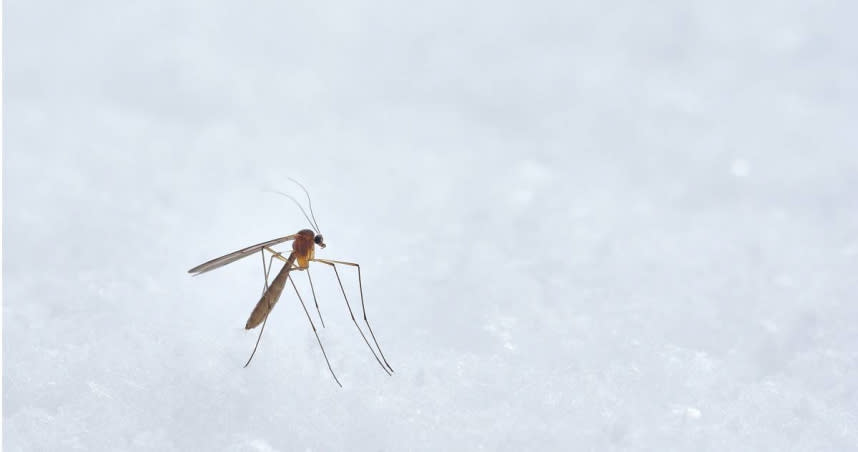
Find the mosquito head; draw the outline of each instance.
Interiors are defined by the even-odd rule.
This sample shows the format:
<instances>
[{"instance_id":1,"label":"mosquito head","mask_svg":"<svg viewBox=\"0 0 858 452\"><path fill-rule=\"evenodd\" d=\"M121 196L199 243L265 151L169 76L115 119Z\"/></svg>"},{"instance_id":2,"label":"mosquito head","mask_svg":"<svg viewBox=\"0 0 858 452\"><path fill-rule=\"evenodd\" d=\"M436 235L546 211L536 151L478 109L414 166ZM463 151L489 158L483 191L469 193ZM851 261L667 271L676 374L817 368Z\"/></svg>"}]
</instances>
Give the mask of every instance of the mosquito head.
<instances>
[{"instance_id":1,"label":"mosquito head","mask_svg":"<svg viewBox=\"0 0 858 452\"><path fill-rule=\"evenodd\" d=\"M323 236L321 234L317 234L314 238L314 243L322 248L325 248L326 246L324 242Z\"/></svg>"}]
</instances>

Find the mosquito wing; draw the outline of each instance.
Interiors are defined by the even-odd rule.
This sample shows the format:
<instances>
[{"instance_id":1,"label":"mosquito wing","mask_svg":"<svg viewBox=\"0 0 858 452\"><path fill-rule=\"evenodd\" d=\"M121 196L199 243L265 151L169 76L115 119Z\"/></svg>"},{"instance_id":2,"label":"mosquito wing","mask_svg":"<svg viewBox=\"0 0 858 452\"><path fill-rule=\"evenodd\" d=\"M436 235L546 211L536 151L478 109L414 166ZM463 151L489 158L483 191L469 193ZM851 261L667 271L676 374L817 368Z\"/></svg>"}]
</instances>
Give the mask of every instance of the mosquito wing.
<instances>
[{"instance_id":1,"label":"mosquito wing","mask_svg":"<svg viewBox=\"0 0 858 452\"><path fill-rule=\"evenodd\" d=\"M298 234L294 234L282 237L250 246L228 254L211 260L193 268L187 271L195 276L221 267L253 254L262 249L271 246L287 241L295 239Z\"/></svg>"}]
</instances>

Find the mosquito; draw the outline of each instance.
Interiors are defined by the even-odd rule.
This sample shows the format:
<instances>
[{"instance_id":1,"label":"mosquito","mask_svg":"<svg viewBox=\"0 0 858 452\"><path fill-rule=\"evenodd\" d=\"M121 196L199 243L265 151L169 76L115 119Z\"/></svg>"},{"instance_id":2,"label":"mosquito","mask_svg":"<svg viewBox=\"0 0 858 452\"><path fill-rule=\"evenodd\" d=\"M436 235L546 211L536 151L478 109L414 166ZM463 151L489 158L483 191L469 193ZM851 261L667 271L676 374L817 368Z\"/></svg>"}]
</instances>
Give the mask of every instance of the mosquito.
<instances>
[{"instance_id":1,"label":"mosquito","mask_svg":"<svg viewBox=\"0 0 858 452\"><path fill-rule=\"evenodd\" d=\"M387 374L391 375L394 371L384 356L367 317L362 286L360 265L353 262L315 258L315 246L325 249L326 245L313 211L309 193L301 183L289 178L305 192L310 213L309 217L301 204L293 196L280 192L275 192L292 200L299 208L313 229L302 229L296 233L253 245L211 260L192 268L188 272L196 276L229 264L259 252L262 258L264 281L263 293L246 322L245 329L249 330L262 325L254 348L244 367L248 366L256 352L270 312L278 301L288 280L291 284L306 315L330 372L336 383L343 387L332 368L314 322L292 277L291 271L302 271L307 274L320 322L324 329L324 324L309 269L310 262L317 262L328 266L333 269L350 316L355 326L377 362ZM356 319L337 268L337 264L352 267L357 269L363 319L378 352L373 348ZM269 275L275 258L285 263L269 286ZM283 252L275 251L274 246L292 240L292 251L287 255ZM270 255L266 265L266 250Z\"/></svg>"}]
</instances>

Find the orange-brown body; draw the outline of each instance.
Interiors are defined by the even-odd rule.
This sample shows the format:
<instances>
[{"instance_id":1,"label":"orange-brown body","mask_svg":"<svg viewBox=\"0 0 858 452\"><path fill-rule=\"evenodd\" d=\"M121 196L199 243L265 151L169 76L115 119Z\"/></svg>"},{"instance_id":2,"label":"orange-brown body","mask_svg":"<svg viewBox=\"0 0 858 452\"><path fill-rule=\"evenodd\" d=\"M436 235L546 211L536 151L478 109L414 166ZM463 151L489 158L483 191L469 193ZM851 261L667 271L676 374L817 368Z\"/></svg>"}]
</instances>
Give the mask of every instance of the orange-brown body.
<instances>
[{"instance_id":1,"label":"orange-brown body","mask_svg":"<svg viewBox=\"0 0 858 452\"><path fill-rule=\"evenodd\" d=\"M299 267L303 269L309 267L309 261L314 258L315 245L314 240L316 235L313 230L303 229L297 233L292 245L293 250Z\"/></svg>"}]
</instances>

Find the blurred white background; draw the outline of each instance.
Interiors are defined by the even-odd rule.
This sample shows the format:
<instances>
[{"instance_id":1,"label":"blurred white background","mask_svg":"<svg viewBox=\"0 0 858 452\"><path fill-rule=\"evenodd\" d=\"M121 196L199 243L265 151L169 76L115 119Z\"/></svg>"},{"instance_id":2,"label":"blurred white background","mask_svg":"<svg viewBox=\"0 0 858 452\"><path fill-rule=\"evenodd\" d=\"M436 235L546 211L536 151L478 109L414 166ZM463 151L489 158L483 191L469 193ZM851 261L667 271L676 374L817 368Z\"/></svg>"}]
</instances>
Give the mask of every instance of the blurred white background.
<instances>
[{"instance_id":1,"label":"blurred white background","mask_svg":"<svg viewBox=\"0 0 858 452\"><path fill-rule=\"evenodd\" d=\"M841 1L401 2L45 1L5 1L4 284L4 450L464 451L479 450L856 450L858 446L858 282L858 139L854 130L858 113L858 3ZM192 279L186 269L218 255L308 226L289 200L263 192L273 188L300 195L286 175L307 184L328 247L317 256L361 262L370 320L396 375L385 376L351 324L331 270L318 266L313 273L327 327L320 334L344 389L332 381L299 304L289 290L273 312L254 363L242 370L257 335L242 328L262 286L258 256ZM343 269L348 291L356 298L355 273Z\"/></svg>"}]
</instances>

